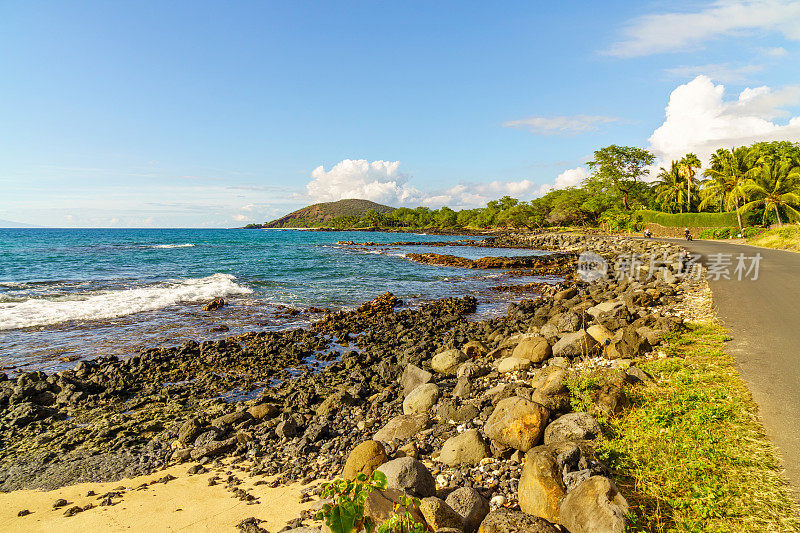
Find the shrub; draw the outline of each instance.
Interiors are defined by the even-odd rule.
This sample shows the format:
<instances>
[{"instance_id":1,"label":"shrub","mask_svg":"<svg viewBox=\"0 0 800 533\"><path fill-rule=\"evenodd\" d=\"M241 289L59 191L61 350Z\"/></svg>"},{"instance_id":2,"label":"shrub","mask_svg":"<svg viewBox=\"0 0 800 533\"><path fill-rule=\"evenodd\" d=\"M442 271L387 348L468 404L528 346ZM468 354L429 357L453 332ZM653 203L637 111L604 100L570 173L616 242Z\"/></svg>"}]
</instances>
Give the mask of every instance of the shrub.
<instances>
[{"instance_id":1,"label":"shrub","mask_svg":"<svg viewBox=\"0 0 800 533\"><path fill-rule=\"evenodd\" d=\"M643 223L655 223L665 227L726 227L737 226L737 218L735 212L718 213L681 213L673 214L647 210L637 212L641 215Z\"/></svg>"}]
</instances>

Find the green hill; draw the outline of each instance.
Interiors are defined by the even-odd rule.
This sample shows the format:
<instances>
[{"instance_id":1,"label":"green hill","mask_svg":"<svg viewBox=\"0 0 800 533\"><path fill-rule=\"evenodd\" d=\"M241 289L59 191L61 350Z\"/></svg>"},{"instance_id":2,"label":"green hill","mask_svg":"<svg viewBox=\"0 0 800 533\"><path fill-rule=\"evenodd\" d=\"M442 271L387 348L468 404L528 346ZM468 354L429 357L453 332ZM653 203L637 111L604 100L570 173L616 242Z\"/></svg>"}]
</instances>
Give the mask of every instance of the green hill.
<instances>
[{"instance_id":1,"label":"green hill","mask_svg":"<svg viewBox=\"0 0 800 533\"><path fill-rule=\"evenodd\" d=\"M334 202L329 202L314 204L288 214L263 226L265 228L317 227L321 226L337 217L359 217L372 210L382 213L392 213L396 208L361 199L345 199Z\"/></svg>"}]
</instances>

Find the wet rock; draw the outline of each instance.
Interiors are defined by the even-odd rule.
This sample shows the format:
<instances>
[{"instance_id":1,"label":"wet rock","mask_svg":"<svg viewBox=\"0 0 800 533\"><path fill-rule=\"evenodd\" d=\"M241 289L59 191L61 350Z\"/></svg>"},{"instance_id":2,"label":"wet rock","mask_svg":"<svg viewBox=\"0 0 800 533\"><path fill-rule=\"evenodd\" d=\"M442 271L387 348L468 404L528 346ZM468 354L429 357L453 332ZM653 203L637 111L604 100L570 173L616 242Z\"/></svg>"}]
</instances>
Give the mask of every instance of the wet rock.
<instances>
[{"instance_id":1,"label":"wet rock","mask_svg":"<svg viewBox=\"0 0 800 533\"><path fill-rule=\"evenodd\" d=\"M461 518L463 528L466 533L471 533L477 530L483 520L490 511L489 503L477 490L467 487L460 487L448 495L445 501Z\"/></svg>"},{"instance_id":2,"label":"wet rock","mask_svg":"<svg viewBox=\"0 0 800 533\"><path fill-rule=\"evenodd\" d=\"M410 457L404 457L389 461L379 466L377 469L386 475L388 488L396 489L417 497L426 497L435 495L436 489L435 482L431 474L422 462Z\"/></svg>"},{"instance_id":3,"label":"wet rock","mask_svg":"<svg viewBox=\"0 0 800 533\"><path fill-rule=\"evenodd\" d=\"M501 444L524 452L538 444L550 413L548 409L541 405L517 396L500 400L484 426L484 433L491 439Z\"/></svg>"},{"instance_id":4,"label":"wet rock","mask_svg":"<svg viewBox=\"0 0 800 533\"><path fill-rule=\"evenodd\" d=\"M625 530L628 505L625 499L618 491L612 480L602 476L592 476L572 490L563 500L560 511L560 523L572 533L593 533L598 532L621 533Z\"/></svg>"},{"instance_id":5,"label":"wet rock","mask_svg":"<svg viewBox=\"0 0 800 533\"><path fill-rule=\"evenodd\" d=\"M546 520L523 512L507 509L499 509L489 513L479 527L478 533L559 533L558 529Z\"/></svg>"},{"instance_id":6,"label":"wet rock","mask_svg":"<svg viewBox=\"0 0 800 533\"><path fill-rule=\"evenodd\" d=\"M544 434L544 443L548 444L565 441L586 440L593 440L597 438L602 434L602 430L599 424L592 416L587 413L581 412L576 412L563 415L549 424L546 428Z\"/></svg>"},{"instance_id":7,"label":"wet rock","mask_svg":"<svg viewBox=\"0 0 800 533\"><path fill-rule=\"evenodd\" d=\"M203 311L214 311L219 309L226 305L226 302L222 297L214 299L210 302L203 306Z\"/></svg>"},{"instance_id":8,"label":"wet rock","mask_svg":"<svg viewBox=\"0 0 800 533\"><path fill-rule=\"evenodd\" d=\"M341 476L345 479L355 479L356 475L360 473L364 474L369 478L377 467L389 460L383 444L374 440L368 440L355 447L348 457Z\"/></svg>"},{"instance_id":9,"label":"wet rock","mask_svg":"<svg viewBox=\"0 0 800 533\"><path fill-rule=\"evenodd\" d=\"M431 383L427 383L418 386L410 392L403 402L403 413L406 415L414 415L428 413L438 400L440 395L440 388L435 384Z\"/></svg>"},{"instance_id":10,"label":"wet rock","mask_svg":"<svg viewBox=\"0 0 800 533\"><path fill-rule=\"evenodd\" d=\"M490 451L488 446L480 434L477 429L469 429L460 434L452 437L445 441L442 447L439 458L441 462L449 466L455 466L463 464L468 464L473 465L477 464L483 459L490 456Z\"/></svg>"}]
</instances>

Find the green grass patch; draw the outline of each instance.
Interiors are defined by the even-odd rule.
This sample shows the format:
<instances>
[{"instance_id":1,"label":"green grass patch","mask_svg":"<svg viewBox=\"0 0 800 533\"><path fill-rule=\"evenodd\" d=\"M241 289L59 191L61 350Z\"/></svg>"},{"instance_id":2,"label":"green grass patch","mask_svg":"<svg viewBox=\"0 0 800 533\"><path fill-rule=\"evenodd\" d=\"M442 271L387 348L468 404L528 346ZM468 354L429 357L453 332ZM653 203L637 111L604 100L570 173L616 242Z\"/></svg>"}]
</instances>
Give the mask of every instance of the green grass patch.
<instances>
[{"instance_id":1,"label":"green grass patch","mask_svg":"<svg viewBox=\"0 0 800 533\"><path fill-rule=\"evenodd\" d=\"M678 213L674 214L648 210L637 211L637 215L641 214L643 223L654 223L666 227L727 227L738 226L736 212L716 213Z\"/></svg>"},{"instance_id":2,"label":"green grass patch","mask_svg":"<svg viewBox=\"0 0 800 533\"><path fill-rule=\"evenodd\" d=\"M752 237L747 240L748 244L769 248L771 248L794 251L800 251L800 226L796 225L788 225L781 228L777 228L766 230L759 234Z\"/></svg>"},{"instance_id":3,"label":"green grass patch","mask_svg":"<svg viewBox=\"0 0 800 533\"><path fill-rule=\"evenodd\" d=\"M598 454L611 467L615 480L631 506L631 531L703 531L737 532L800 531L797 512L774 451L755 415L756 407L730 356L724 353L725 330L717 325L694 325L686 332L671 336L666 351L668 357L641 364L656 380L656 385L632 387L627 391L633 406L623 415L605 423L606 436L599 445Z\"/></svg>"}]
</instances>

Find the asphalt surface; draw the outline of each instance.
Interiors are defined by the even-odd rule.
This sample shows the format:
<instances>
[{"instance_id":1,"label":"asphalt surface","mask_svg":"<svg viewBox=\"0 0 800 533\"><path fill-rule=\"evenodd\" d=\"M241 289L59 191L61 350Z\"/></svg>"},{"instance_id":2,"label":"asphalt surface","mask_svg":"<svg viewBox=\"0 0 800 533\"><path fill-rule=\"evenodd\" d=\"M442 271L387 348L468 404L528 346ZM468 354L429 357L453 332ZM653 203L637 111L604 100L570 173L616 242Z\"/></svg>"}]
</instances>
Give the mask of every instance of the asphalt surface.
<instances>
[{"instance_id":1,"label":"asphalt surface","mask_svg":"<svg viewBox=\"0 0 800 533\"><path fill-rule=\"evenodd\" d=\"M795 499L800 500L800 253L788 252L713 241L679 241L693 254L700 254L702 263L707 266L719 263L713 254L723 254L732 258L729 268L730 279L708 279L720 320L730 331L732 339L727 346L728 353L735 357L740 374L746 382L759 408L759 413L768 436L779 449L787 477L795 493ZM761 253L757 280L743 273L741 282L734 271L739 254L744 254L746 267L751 265L749 258Z\"/></svg>"}]
</instances>

